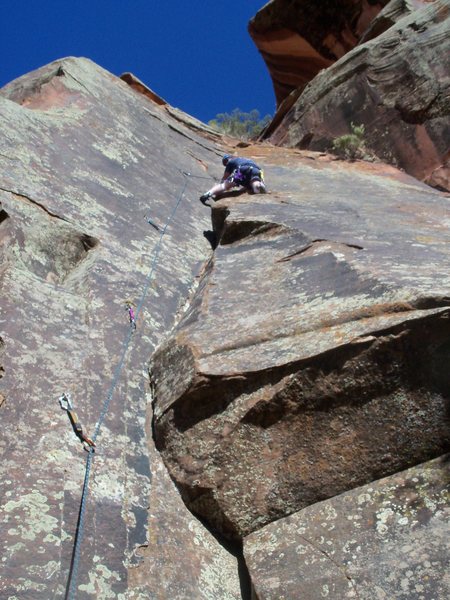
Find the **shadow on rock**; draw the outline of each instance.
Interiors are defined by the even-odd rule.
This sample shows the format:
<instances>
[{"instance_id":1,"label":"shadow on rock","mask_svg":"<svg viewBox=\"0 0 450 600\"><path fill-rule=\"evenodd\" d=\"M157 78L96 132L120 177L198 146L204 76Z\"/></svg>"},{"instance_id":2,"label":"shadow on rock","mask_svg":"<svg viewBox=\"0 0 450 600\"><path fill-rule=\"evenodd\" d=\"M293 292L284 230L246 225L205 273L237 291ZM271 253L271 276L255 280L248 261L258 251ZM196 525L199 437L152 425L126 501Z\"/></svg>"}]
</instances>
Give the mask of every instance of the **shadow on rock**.
<instances>
[{"instance_id":1,"label":"shadow on rock","mask_svg":"<svg viewBox=\"0 0 450 600\"><path fill-rule=\"evenodd\" d=\"M215 232L211 230L202 231L204 236L210 244L213 250L217 247L218 243L217 236Z\"/></svg>"}]
</instances>

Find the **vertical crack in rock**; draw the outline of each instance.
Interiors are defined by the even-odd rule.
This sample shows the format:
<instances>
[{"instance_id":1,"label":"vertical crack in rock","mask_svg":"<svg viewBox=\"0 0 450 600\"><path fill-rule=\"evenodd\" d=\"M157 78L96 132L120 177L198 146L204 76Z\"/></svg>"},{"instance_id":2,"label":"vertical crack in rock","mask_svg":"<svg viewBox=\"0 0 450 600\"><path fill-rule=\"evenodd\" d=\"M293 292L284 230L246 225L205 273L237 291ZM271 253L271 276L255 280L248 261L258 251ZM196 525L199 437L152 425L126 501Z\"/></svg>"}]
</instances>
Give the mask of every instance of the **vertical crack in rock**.
<instances>
[{"instance_id":1,"label":"vertical crack in rock","mask_svg":"<svg viewBox=\"0 0 450 600\"><path fill-rule=\"evenodd\" d=\"M61 67L57 70L63 75L67 74L68 75L82 88L89 94L91 95L95 95L86 85L77 78L66 68Z\"/></svg>"},{"instance_id":2,"label":"vertical crack in rock","mask_svg":"<svg viewBox=\"0 0 450 600\"><path fill-rule=\"evenodd\" d=\"M336 560L334 559L332 555L313 543L312 541L308 539L303 535L298 534L298 538L312 547L315 552L322 555L332 563L336 568L350 583L357 599L361 598L360 597L356 585L352 577L350 576L345 567L346 566L341 564Z\"/></svg>"},{"instance_id":3,"label":"vertical crack in rock","mask_svg":"<svg viewBox=\"0 0 450 600\"><path fill-rule=\"evenodd\" d=\"M200 523L206 528L217 541L220 546L226 550L226 552L235 557L237 561L238 574L240 586L240 592L242 600L252 600L254 597L252 591L252 584L250 575L244 555L242 541L232 541L226 538L213 528L212 528L208 522L194 514L193 516L197 519L198 518Z\"/></svg>"}]
</instances>

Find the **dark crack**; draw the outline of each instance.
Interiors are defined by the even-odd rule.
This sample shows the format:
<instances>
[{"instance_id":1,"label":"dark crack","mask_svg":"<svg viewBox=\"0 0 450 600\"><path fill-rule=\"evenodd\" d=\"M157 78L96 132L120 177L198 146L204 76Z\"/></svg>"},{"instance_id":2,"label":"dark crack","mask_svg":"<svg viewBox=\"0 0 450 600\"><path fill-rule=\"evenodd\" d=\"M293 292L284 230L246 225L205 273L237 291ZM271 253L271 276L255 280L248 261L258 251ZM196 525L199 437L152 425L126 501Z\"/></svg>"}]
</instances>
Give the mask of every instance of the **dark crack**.
<instances>
[{"instance_id":1,"label":"dark crack","mask_svg":"<svg viewBox=\"0 0 450 600\"><path fill-rule=\"evenodd\" d=\"M205 124L198 125L183 118L183 112L181 115L174 111L170 109L170 107L166 105L165 107L167 111L170 115L172 117L186 127L196 132L200 132L205 134L210 135L214 138L218 139L222 138L220 134L211 128L204 125Z\"/></svg>"},{"instance_id":2,"label":"dark crack","mask_svg":"<svg viewBox=\"0 0 450 600\"><path fill-rule=\"evenodd\" d=\"M213 227L220 239L220 246L230 245L236 242L239 242L248 238L255 238L264 234L274 236L291 231L287 227L281 224L265 221L256 220L234 221L225 221L230 212L226 210L222 213L223 223L221 228L216 214L214 215L213 222ZM242 193L239 189L239 194Z\"/></svg>"},{"instance_id":3,"label":"dark crack","mask_svg":"<svg viewBox=\"0 0 450 600\"><path fill-rule=\"evenodd\" d=\"M57 76L66 75L66 74L70 76L70 77L90 94L95 96L87 86L80 81L69 71L61 66L60 66L57 73L56 74Z\"/></svg>"},{"instance_id":4,"label":"dark crack","mask_svg":"<svg viewBox=\"0 0 450 600\"><path fill-rule=\"evenodd\" d=\"M212 151L211 148L204 144L193 138L181 129L167 122L168 127L172 130L186 138L192 142L200 146L206 150L210 152Z\"/></svg>"},{"instance_id":5,"label":"dark crack","mask_svg":"<svg viewBox=\"0 0 450 600\"><path fill-rule=\"evenodd\" d=\"M39 207L41 209L51 217L64 221L68 223L73 224L71 220L57 214L53 212L48 209L41 203L24 194L11 190L0 187L0 190L26 200L34 205Z\"/></svg>"},{"instance_id":6,"label":"dark crack","mask_svg":"<svg viewBox=\"0 0 450 600\"><path fill-rule=\"evenodd\" d=\"M301 535L298 535L300 539L311 546L315 551L321 554L331 562L343 575L350 583L355 593L357 599L361 598L360 597L354 581L347 571L345 566L336 561L331 555L324 550L317 546L312 542L308 539Z\"/></svg>"},{"instance_id":7,"label":"dark crack","mask_svg":"<svg viewBox=\"0 0 450 600\"><path fill-rule=\"evenodd\" d=\"M162 122L162 123L166 123L166 122L162 117L155 113L151 111L147 108L142 109L152 117Z\"/></svg>"},{"instance_id":8,"label":"dark crack","mask_svg":"<svg viewBox=\"0 0 450 600\"><path fill-rule=\"evenodd\" d=\"M286 262L290 261L294 257L302 255L317 244L325 243L329 243L338 245L353 249L359 250L363 250L364 248L356 244L352 244L343 242L338 242L330 240L324 239L316 239L306 246L298 251L283 258L276 261L277 263Z\"/></svg>"}]
</instances>

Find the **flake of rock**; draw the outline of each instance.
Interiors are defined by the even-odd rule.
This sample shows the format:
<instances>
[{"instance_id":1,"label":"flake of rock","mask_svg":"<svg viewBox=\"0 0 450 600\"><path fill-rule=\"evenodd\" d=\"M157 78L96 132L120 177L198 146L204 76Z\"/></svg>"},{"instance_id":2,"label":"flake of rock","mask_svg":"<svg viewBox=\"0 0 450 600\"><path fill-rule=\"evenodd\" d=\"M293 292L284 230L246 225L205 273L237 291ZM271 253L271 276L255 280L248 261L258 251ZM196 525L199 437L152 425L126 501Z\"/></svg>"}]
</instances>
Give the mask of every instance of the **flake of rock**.
<instances>
[{"instance_id":1,"label":"flake of rock","mask_svg":"<svg viewBox=\"0 0 450 600\"><path fill-rule=\"evenodd\" d=\"M132 73L127 72L122 74L120 78L128 84L133 89L138 93L142 94L147 97L150 101L155 103L161 106L166 106L167 102L160 96L146 85L138 78Z\"/></svg>"},{"instance_id":2,"label":"flake of rock","mask_svg":"<svg viewBox=\"0 0 450 600\"><path fill-rule=\"evenodd\" d=\"M260 600L296 599L317 600L324 598L371 600L379 598L420 600L426 598L447 598L450 594L450 585L446 573L448 569L448 544L450 516L448 478L448 455L319 503L269 525L245 538L244 550L256 596Z\"/></svg>"},{"instance_id":3,"label":"flake of rock","mask_svg":"<svg viewBox=\"0 0 450 600\"><path fill-rule=\"evenodd\" d=\"M239 537L310 504L443 453L450 443L446 419L449 393L447 371L450 304L448 198L413 180L384 179L365 169L348 171L346 165L295 162L295 154L284 155L285 165L275 164L275 152L266 151L264 166L269 184L276 192L263 196L243 196L219 201L213 208L212 219L219 244L205 269L188 308L171 335L153 356L152 371L155 393L155 429L157 445L188 506L226 536Z\"/></svg>"}]
</instances>

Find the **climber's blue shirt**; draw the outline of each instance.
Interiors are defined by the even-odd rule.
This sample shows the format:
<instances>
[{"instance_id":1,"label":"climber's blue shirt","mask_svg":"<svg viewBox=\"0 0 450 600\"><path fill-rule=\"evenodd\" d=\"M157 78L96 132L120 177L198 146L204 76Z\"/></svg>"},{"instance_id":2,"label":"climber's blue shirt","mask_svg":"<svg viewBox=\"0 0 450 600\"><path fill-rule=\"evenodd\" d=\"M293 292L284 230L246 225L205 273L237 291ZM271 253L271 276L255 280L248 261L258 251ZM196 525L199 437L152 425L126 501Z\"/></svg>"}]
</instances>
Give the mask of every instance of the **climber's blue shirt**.
<instances>
[{"instance_id":1,"label":"climber's blue shirt","mask_svg":"<svg viewBox=\"0 0 450 600\"><path fill-rule=\"evenodd\" d=\"M241 157L235 157L230 159L229 160L225 169L225 173L227 176L232 174L235 170L241 167L247 166L253 170L261 171L260 167L256 163L250 159ZM245 169L241 169L244 171Z\"/></svg>"}]
</instances>

